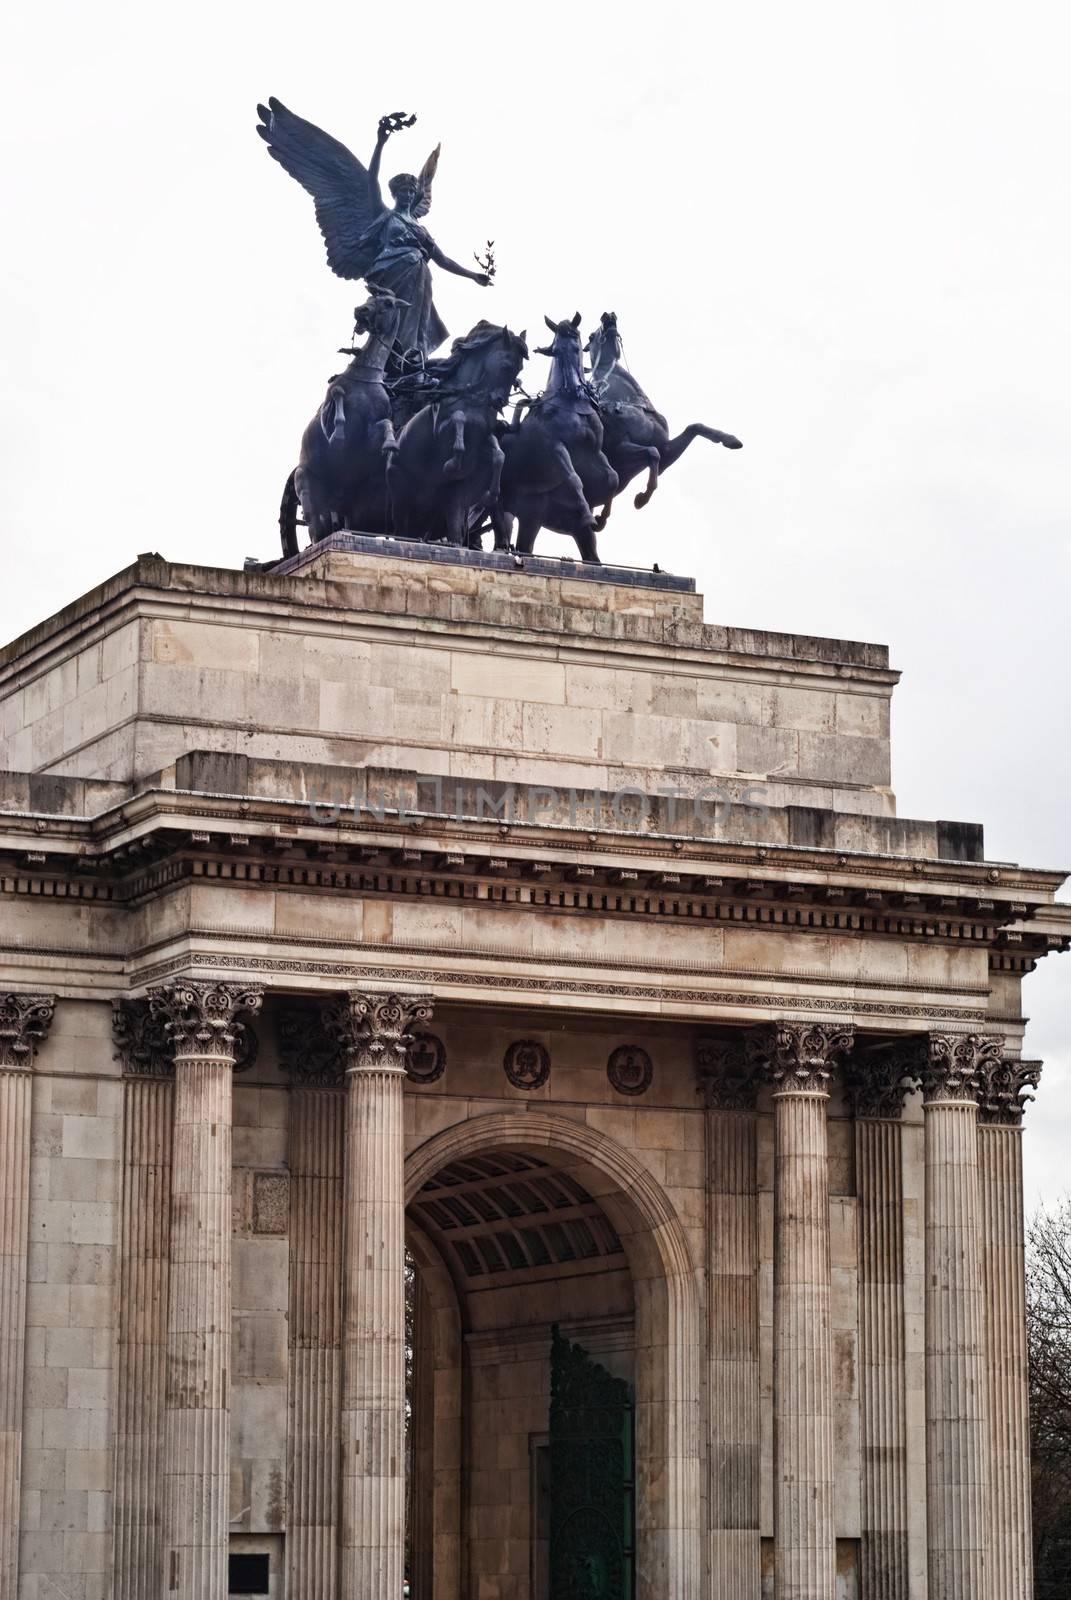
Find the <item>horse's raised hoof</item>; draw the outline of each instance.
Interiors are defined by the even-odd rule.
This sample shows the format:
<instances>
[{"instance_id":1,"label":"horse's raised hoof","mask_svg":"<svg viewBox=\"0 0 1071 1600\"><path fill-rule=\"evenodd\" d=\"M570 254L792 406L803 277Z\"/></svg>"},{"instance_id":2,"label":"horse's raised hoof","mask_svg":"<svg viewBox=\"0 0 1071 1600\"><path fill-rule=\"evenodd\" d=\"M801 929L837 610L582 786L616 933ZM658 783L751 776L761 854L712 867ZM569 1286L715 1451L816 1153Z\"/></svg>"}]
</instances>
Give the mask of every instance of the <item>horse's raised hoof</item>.
<instances>
[{"instance_id":1,"label":"horse's raised hoof","mask_svg":"<svg viewBox=\"0 0 1071 1600\"><path fill-rule=\"evenodd\" d=\"M634 499L634 506L638 509L642 509L649 503L653 490L646 490L638 493Z\"/></svg>"},{"instance_id":2,"label":"horse's raised hoof","mask_svg":"<svg viewBox=\"0 0 1071 1600\"><path fill-rule=\"evenodd\" d=\"M595 520L592 531L596 532L603 531L608 521L608 512L604 511L599 514Z\"/></svg>"},{"instance_id":3,"label":"horse's raised hoof","mask_svg":"<svg viewBox=\"0 0 1071 1600\"><path fill-rule=\"evenodd\" d=\"M731 449L738 449L742 448L742 441L732 435L724 434L721 441L724 447Z\"/></svg>"}]
</instances>

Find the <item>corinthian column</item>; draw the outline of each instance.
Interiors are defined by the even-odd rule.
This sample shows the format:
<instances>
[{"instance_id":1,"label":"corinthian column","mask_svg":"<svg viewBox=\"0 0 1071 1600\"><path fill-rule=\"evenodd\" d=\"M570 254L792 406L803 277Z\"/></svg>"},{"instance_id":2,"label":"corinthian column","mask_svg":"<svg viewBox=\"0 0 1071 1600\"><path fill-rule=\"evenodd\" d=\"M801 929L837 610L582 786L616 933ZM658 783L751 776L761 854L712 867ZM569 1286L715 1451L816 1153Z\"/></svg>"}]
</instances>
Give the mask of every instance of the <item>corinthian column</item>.
<instances>
[{"instance_id":1,"label":"corinthian column","mask_svg":"<svg viewBox=\"0 0 1071 1600\"><path fill-rule=\"evenodd\" d=\"M854 1114L856 1181L859 1222L859 1345L862 1485L861 1592L871 1600L909 1600L907 1499L908 1485L905 1351L904 1243L901 1114L909 1086L904 1077L917 1063L917 1052L898 1049L883 1055L853 1057L847 1080Z\"/></svg>"},{"instance_id":2,"label":"corinthian column","mask_svg":"<svg viewBox=\"0 0 1071 1600\"><path fill-rule=\"evenodd\" d=\"M431 1019L432 1003L428 996L350 993L338 1006L334 1019L346 1053L347 1101L344 1165L345 1250L343 1336L342 1451L342 1594L355 1600L397 1600L403 1586L405 1527L404 1388L405 1298L404 1267L404 1150L403 1087L411 1027Z\"/></svg>"},{"instance_id":3,"label":"corinthian column","mask_svg":"<svg viewBox=\"0 0 1071 1600\"><path fill-rule=\"evenodd\" d=\"M788 1021L763 1029L749 1045L749 1053L772 1083L775 1109L774 1415L775 1600L835 1600L836 1540L834 1509L834 1403L831 1312L827 1122L828 1085L837 1062L852 1045L850 1028Z\"/></svg>"},{"instance_id":4,"label":"corinthian column","mask_svg":"<svg viewBox=\"0 0 1071 1600\"><path fill-rule=\"evenodd\" d=\"M987 1549L990 1512L989 1492L984 1290L982 1277L981 1210L978 1164L978 1101L982 1076L1000 1061L1002 1040L994 1036L930 1034L921 1076L925 1119L925 1213L927 1484L929 1600L976 1600L987 1594Z\"/></svg>"},{"instance_id":5,"label":"corinthian column","mask_svg":"<svg viewBox=\"0 0 1071 1600\"><path fill-rule=\"evenodd\" d=\"M760 1582L759 1436L760 1430L757 1274L758 1241L756 1146L756 1073L745 1063L743 1043L704 1038L697 1046L696 1063L699 1088L705 1103L709 1247L708 1268L710 1463L710 1566L712 1600L753 1600Z\"/></svg>"},{"instance_id":6,"label":"corinthian column","mask_svg":"<svg viewBox=\"0 0 1071 1600\"><path fill-rule=\"evenodd\" d=\"M232 1332L231 1295L232 1175L232 1075L245 1028L240 1016L255 1014L261 1006L262 991L228 984L181 982L150 990L151 1013L162 1022L173 1047L175 1070L170 1223L164 1487L165 1508L164 1593L180 1600L226 1600L229 1531L229 1363Z\"/></svg>"},{"instance_id":7,"label":"corinthian column","mask_svg":"<svg viewBox=\"0 0 1071 1600\"><path fill-rule=\"evenodd\" d=\"M113 1020L114 1035L124 1075L123 1150L119 1263L113 1518L113 1600L137 1600L163 1591L162 1463L165 1405L173 1081L172 1047L161 1018L152 1015L148 1000L115 1001Z\"/></svg>"},{"instance_id":8,"label":"corinthian column","mask_svg":"<svg viewBox=\"0 0 1071 1600\"><path fill-rule=\"evenodd\" d=\"M980 1107L979 1149L983 1215L983 1277L986 1312L990 1490L990 1600L1029 1600L1033 1593L1028 1392L1025 1303L1024 1223L1023 1211L1021 1127L1025 1105L1040 1077L1041 1063L1004 1060L984 1074Z\"/></svg>"},{"instance_id":9,"label":"corinthian column","mask_svg":"<svg viewBox=\"0 0 1071 1600\"><path fill-rule=\"evenodd\" d=\"M0 997L0 1600L15 1600L18 1590L18 1555L24 1383L32 1066L38 1048L47 1033L54 1015L55 996L8 994Z\"/></svg>"}]
</instances>

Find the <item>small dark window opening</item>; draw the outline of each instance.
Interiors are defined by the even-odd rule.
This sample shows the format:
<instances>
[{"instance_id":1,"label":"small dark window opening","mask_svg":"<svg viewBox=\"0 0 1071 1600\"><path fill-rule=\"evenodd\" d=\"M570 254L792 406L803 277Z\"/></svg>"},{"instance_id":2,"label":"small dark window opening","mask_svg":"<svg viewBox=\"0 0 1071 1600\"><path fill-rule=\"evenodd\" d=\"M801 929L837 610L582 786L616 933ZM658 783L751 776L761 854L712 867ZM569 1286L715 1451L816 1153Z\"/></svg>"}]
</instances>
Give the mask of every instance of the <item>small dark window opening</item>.
<instances>
[{"instance_id":1,"label":"small dark window opening","mask_svg":"<svg viewBox=\"0 0 1071 1600\"><path fill-rule=\"evenodd\" d=\"M269 1554L230 1554L229 1561L228 1593L232 1595L265 1595L269 1594L270 1560Z\"/></svg>"}]
</instances>

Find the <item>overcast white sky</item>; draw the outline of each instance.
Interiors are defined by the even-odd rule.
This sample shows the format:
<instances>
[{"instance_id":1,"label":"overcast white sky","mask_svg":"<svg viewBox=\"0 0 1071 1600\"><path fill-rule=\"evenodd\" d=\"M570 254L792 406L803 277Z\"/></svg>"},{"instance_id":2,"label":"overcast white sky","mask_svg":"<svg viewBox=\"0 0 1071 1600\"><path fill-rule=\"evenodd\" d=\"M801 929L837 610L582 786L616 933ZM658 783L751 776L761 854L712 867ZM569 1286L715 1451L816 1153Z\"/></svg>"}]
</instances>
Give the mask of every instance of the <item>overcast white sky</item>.
<instances>
[{"instance_id":1,"label":"overcast white sky","mask_svg":"<svg viewBox=\"0 0 1071 1600\"><path fill-rule=\"evenodd\" d=\"M738 433L746 449L733 454L696 442L641 515L621 504L601 542L604 558L696 574L711 621L887 642L904 677L894 705L894 777L902 815L984 821L990 857L1070 869L1067 632L1071 481L1068 12L1057 0L830 0L719 4L382 4L55 3L7 9L0 100L3 319L0 638L9 638L146 551L225 566L277 552L277 500L304 426L349 334L356 289L329 274L308 198L268 157L254 131L256 102L272 93L367 156L382 111L417 110L419 126L390 142L384 172L415 167L443 140L431 227L442 248L464 262L492 236L500 270L493 291L438 275L438 305L455 334L484 315L533 330L543 318L616 309L632 369L676 429L695 419ZM1028 1052L1047 1061L1042 1096L1027 1119L1028 1202L1066 1187L1071 1114L1071 957L1050 958L1027 983Z\"/></svg>"}]
</instances>

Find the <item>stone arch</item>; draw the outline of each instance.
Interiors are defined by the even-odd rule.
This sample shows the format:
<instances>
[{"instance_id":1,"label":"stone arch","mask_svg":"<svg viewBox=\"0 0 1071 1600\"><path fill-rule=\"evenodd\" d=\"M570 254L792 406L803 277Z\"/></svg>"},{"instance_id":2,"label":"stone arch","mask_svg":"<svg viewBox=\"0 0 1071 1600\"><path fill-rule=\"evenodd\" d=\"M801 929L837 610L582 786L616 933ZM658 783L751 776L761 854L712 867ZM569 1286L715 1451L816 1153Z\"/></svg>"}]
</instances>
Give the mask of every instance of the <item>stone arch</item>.
<instances>
[{"instance_id":1,"label":"stone arch","mask_svg":"<svg viewBox=\"0 0 1071 1600\"><path fill-rule=\"evenodd\" d=\"M700 1314L694 1262L681 1221L660 1185L634 1155L610 1137L572 1119L544 1111L486 1112L439 1132L408 1155L405 1172L407 1205L445 1163L499 1149L549 1151L569 1164L612 1221L624 1246L633 1280L636 1305L636 1369L638 1600L698 1600L700 1573Z\"/></svg>"}]
</instances>

